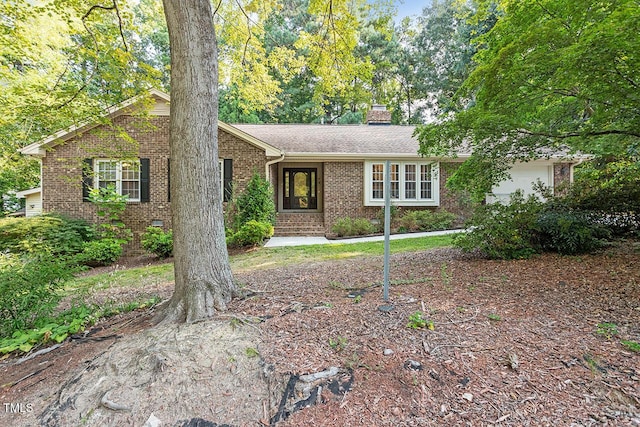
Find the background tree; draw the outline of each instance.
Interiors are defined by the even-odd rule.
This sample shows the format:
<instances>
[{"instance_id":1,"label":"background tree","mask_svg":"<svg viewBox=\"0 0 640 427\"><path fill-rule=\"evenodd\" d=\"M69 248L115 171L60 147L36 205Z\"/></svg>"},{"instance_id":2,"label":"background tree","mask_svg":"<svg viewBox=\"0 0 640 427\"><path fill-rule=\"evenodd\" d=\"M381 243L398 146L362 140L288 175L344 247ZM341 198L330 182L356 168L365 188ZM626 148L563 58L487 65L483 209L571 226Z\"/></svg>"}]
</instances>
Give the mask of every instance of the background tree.
<instances>
[{"instance_id":1,"label":"background tree","mask_svg":"<svg viewBox=\"0 0 640 427\"><path fill-rule=\"evenodd\" d=\"M640 70L640 5L632 0L609 2L590 0L576 2L569 0L538 0L506 1L499 2L497 24L489 31L473 40L480 49L473 59L477 65L455 97L457 113L450 117L443 117L440 123L424 126L418 132L422 154L452 154L462 147L473 150L473 157L459 169L451 182L458 188L471 186L477 199L482 199L493 183L503 178L510 163L544 156L552 150L586 151L598 155L613 155L637 158L640 139L640 104L638 75ZM492 3L481 1L471 23L480 22L492 12Z\"/></svg>"},{"instance_id":2,"label":"background tree","mask_svg":"<svg viewBox=\"0 0 640 427\"><path fill-rule=\"evenodd\" d=\"M161 86L158 81L162 74L142 60L140 53L147 49L139 46L130 21L117 18L134 15L125 3L116 2L101 8L90 8L85 2L70 1L62 3L56 2L0 2L0 117L0 193L4 200L14 192L35 187L39 180L38 162L18 155L18 149L66 127L83 122L92 117L102 117L108 107L133 96L150 86Z\"/></svg>"},{"instance_id":3,"label":"background tree","mask_svg":"<svg viewBox=\"0 0 640 427\"><path fill-rule=\"evenodd\" d=\"M414 50L417 54L417 90L421 99L427 100L426 104L420 107L422 111L427 110L433 115L450 111L453 97L455 93L462 85L474 66L472 58L476 51L476 47L471 40L487 32L495 23L495 14L490 10L486 18L472 22L468 19L473 11L473 6L469 3L456 0L436 0L423 9L423 13L418 19L417 26L419 30L412 42Z\"/></svg>"}]
</instances>

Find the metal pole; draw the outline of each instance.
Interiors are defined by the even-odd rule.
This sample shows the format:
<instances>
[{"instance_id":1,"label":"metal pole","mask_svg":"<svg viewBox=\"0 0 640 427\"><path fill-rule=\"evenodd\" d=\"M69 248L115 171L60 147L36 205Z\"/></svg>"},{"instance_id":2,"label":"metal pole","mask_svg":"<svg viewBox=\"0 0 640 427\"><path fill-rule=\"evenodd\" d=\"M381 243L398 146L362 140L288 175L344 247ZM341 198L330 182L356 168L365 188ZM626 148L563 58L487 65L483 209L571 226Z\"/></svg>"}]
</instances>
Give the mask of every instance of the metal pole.
<instances>
[{"instance_id":1,"label":"metal pole","mask_svg":"<svg viewBox=\"0 0 640 427\"><path fill-rule=\"evenodd\" d=\"M389 297L389 273L390 251L390 236L391 204L390 202L391 198L391 190L390 186L391 182L391 178L390 161L387 159L385 167L386 170L384 186L385 203L384 222L384 272L383 293L384 301L387 302Z\"/></svg>"}]
</instances>

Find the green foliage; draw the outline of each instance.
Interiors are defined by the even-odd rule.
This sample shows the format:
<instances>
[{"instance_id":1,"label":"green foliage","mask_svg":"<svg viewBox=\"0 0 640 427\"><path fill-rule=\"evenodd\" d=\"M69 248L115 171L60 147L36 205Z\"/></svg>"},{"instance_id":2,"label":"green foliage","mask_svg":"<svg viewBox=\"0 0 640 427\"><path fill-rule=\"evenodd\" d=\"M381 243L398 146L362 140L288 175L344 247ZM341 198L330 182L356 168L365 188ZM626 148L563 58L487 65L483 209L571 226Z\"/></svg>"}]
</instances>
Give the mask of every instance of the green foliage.
<instances>
[{"instance_id":1,"label":"green foliage","mask_svg":"<svg viewBox=\"0 0 640 427\"><path fill-rule=\"evenodd\" d=\"M159 302L159 298L153 297L147 301L126 303L115 306L98 307L94 305L90 306L83 304L76 305L69 309L64 311L53 317L45 316L37 318L32 328L17 330L9 336L0 336L0 355L15 352L27 352L39 345L53 343L61 343L71 335L78 333L94 323L99 318L108 317L118 314L151 307Z\"/></svg>"},{"instance_id":2,"label":"green foliage","mask_svg":"<svg viewBox=\"0 0 640 427\"><path fill-rule=\"evenodd\" d=\"M95 9L88 15L89 7L86 2L69 0L63 4L56 2L0 2L0 13L3 23L0 28L0 80L3 86L0 94L0 198L12 190L22 190L34 187L39 180L38 165L33 159L19 158L16 150L40 139L55 131L83 121L90 117L99 117L106 109L137 94L140 88L161 86L156 79L160 73L145 63L149 52L157 52L146 47L149 32L142 34L143 26L134 24L132 4L124 3L117 6L119 12Z\"/></svg>"},{"instance_id":3,"label":"green foliage","mask_svg":"<svg viewBox=\"0 0 640 427\"><path fill-rule=\"evenodd\" d=\"M456 215L446 211L447 210L432 211L428 210L413 210L409 211L405 211L402 216L398 219L398 228L404 231L424 231L445 230L451 228L452 225L456 218Z\"/></svg>"},{"instance_id":4,"label":"green foliage","mask_svg":"<svg viewBox=\"0 0 640 427\"><path fill-rule=\"evenodd\" d=\"M40 180L40 168L37 160L23 156L17 152L18 145L4 140L0 145L0 218L25 206L24 200L17 199L14 192L25 190L36 187ZM2 132L0 129L0 140L2 140Z\"/></svg>"},{"instance_id":5,"label":"green foliage","mask_svg":"<svg viewBox=\"0 0 640 427\"><path fill-rule=\"evenodd\" d=\"M389 212L391 228L393 228L397 221L401 213L401 208L391 203ZM385 207L383 206L376 214L376 219L378 223L378 231L384 231L385 217Z\"/></svg>"},{"instance_id":6,"label":"green foliage","mask_svg":"<svg viewBox=\"0 0 640 427\"><path fill-rule=\"evenodd\" d=\"M331 228L331 231L340 237L349 236L367 235L376 232L376 227L371 222L371 221L365 218L353 218L346 217L337 219Z\"/></svg>"},{"instance_id":7,"label":"green foliage","mask_svg":"<svg viewBox=\"0 0 640 427\"><path fill-rule=\"evenodd\" d=\"M433 321L426 319L421 311L416 311L409 316L408 321L406 327L412 329L421 329L426 328L430 330L434 330L435 328Z\"/></svg>"},{"instance_id":8,"label":"green foliage","mask_svg":"<svg viewBox=\"0 0 640 427\"><path fill-rule=\"evenodd\" d=\"M15 255L0 254L0 336L11 336L16 330L25 330L33 327L36 320L51 314L56 306L60 298L58 291L64 282L73 275L74 269L69 263L58 257L45 256L21 258Z\"/></svg>"},{"instance_id":9,"label":"green foliage","mask_svg":"<svg viewBox=\"0 0 640 427\"><path fill-rule=\"evenodd\" d=\"M247 357L252 358L259 357L260 354L259 354L258 350L252 347L247 347L245 350L245 355L246 353Z\"/></svg>"},{"instance_id":10,"label":"green foliage","mask_svg":"<svg viewBox=\"0 0 640 427\"><path fill-rule=\"evenodd\" d=\"M123 252L123 243L122 239L105 238L84 243L85 244L82 252L79 256L80 261L86 265L93 266L104 266L112 264L119 259Z\"/></svg>"},{"instance_id":11,"label":"green foliage","mask_svg":"<svg viewBox=\"0 0 640 427\"><path fill-rule=\"evenodd\" d=\"M605 226L595 223L586 213L567 210L559 211L546 209L539 216L537 226L540 233L540 240L541 246L544 250L557 252L564 255L571 255L591 252L604 246L610 234Z\"/></svg>"},{"instance_id":12,"label":"green foliage","mask_svg":"<svg viewBox=\"0 0 640 427\"><path fill-rule=\"evenodd\" d=\"M495 321L499 321L501 320L501 316L497 315L499 314L492 313L486 316L490 320Z\"/></svg>"},{"instance_id":13,"label":"green foliage","mask_svg":"<svg viewBox=\"0 0 640 427\"><path fill-rule=\"evenodd\" d=\"M631 235L640 233L640 162L636 160L618 160L599 162L593 161L576 168L576 174L575 182L569 189L563 201L570 209L582 212L593 222L597 222L605 226L615 235Z\"/></svg>"},{"instance_id":14,"label":"green foliage","mask_svg":"<svg viewBox=\"0 0 640 427\"><path fill-rule=\"evenodd\" d=\"M618 326L614 323L606 322L602 322L597 324L596 333L609 339L619 334L618 333Z\"/></svg>"},{"instance_id":15,"label":"green foliage","mask_svg":"<svg viewBox=\"0 0 640 427\"><path fill-rule=\"evenodd\" d=\"M591 212L573 209L570 202L565 198L552 198L545 203L532 195L525 199L520 191L511 195L510 204L496 203L478 206L469 222L469 232L455 237L453 244L466 251L479 250L491 259L508 259L527 258L536 253L544 251L551 251L566 255L589 253L605 246L612 235L606 222Z\"/></svg>"},{"instance_id":16,"label":"green foliage","mask_svg":"<svg viewBox=\"0 0 640 427\"><path fill-rule=\"evenodd\" d=\"M628 96L638 92L637 84L632 77L640 73L640 4L634 0L622 0L614 2L561 0L482 1L473 19L478 22L498 7L496 24L487 32L475 38L474 44L480 49L473 59L477 64L454 98L456 112L418 130L422 154L428 155L436 153L454 155L461 150L472 151L472 157L455 174L467 177L456 182L470 190L478 201L487 190L488 184L495 184L513 162L541 157L553 151L581 151L603 157L614 155L629 159L637 158L640 141L640 117L637 113L640 102L637 96Z\"/></svg>"},{"instance_id":17,"label":"green foliage","mask_svg":"<svg viewBox=\"0 0 640 427\"><path fill-rule=\"evenodd\" d=\"M269 182L256 173L255 173L240 196L232 200L227 207L227 245L237 247L261 245L264 240L273 236L276 213L275 204L273 198L273 190Z\"/></svg>"},{"instance_id":18,"label":"green foliage","mask_svg":"<svg viewBox=\"0 0 640 427\"><path fill-rule=\"evenodd\" d=\"M121 219L126 207L128 196L119 194L113 186L105 188L95 188L90 190L89 199L96 207L96 213L103 220L97 227L98 240L85 243L80 259L87 265L94 266L109 265L115 262L123 254L123 246L132 239L132 234L131 230L127 228Z\"/></svg>"},{"instance_id":19,"label":"green foliage","mask_svg":"<svg viewBox=\"0 0 640 427\"><path fill-rule=\"evenodd\" d=\"M173 242L172 229L166 232L158 227L149 226L141 238L141 244L144 249L160 258L166 258L172 256L173 246Z\"/></svg>"},{"instance_id":20,"label":"green foliage","mask_svg":"<svg viewBox=\"0 0 640 427\"><path fill-rule=\"evenodd\" d=\"M637 353L640 353L640 343L639 343L635 341L625 340L621 340L621 344L630 350Z\"/></svg>"},{"instance_id":21,"label":"green foliage","mask_svg":"<svg viewBox=\"0 0 640 427\"><path fill-rule=\"evenodd\" d=\"M114 186L111 185L105 188L94 188L90 190L89 199L96 207L96 213L103 221L98 226L98 233L102 238L121 239L126 242L131 240L132 235L130 230L126 228L121 218L126 208L128 196L119 194Z\"/></svg>"},{"instance_id":22,"label":"green foliage","mask_svg":"<svg viewBox=\"0 0 640 427\"><path fill-rule=\"evenodd\" d=\"M72 219L54 214L48 214L39 216L26 218L0 218L0 252L8 252L16 254L49 254L53 256L61 256L72 255L82 251L84 243L92 239L94 232L92 227L84 220Z\"/></svg>"},{"instance_id":23,"label":"green foliage","mask_svg":"<svg viewBox=\"0 0 640 427\"><path fill-rule=\"evenodd\" d=\"M472 226L468 233L457 235L454 239L454 245L466 251L479 250L491 259L510 259L527 258L541 250L537 240L537 221L543 206L542 202L532 195L525 199L522 192L518 191L511 196L509 204L496 203L479 206L469 221Z\"/></svg>"},{"instance_id":24,"label":"green foliage","mask_svg":"<svg viewBox=\"0 0 640 427\"><path fill-rule=\"evenodd\" d=\"M232 225L234 229L238 229L243 225L251 221L267 223L275 225L276 213L275 205L273 197L273 190L269 182L258 174L254 173L243 192L234 202L236 212L235 216L232 220Z\"/></svg>"},{"instance_id":25,"label":"green foliage","mask_svg":"<svg viewBox=\"0 0 640 427\"><path fill-rule=\"evenodd\" d=\"M429 99L424 107L418 107L416 113L421 114L420 109L429 109L431 114L451 111L455 106L453 97L474 67L473 56L477 51L479 46L472 43L472 39L490 30L496 22L496 13L489 13L481 19L475 20L466 19L473 13L472 2L462 2L455 0L440 0L426 5L414 30L416 34L409 38L408 42L402 47L404 60L398 61L398 66L402 72L402 77L406 79L409 87L404 90L414 90L411 99ZM409 122L418 123L424 122L420 119ZM436 102L432 101L435 95Z\"/></svg>"},{"instance_id":26,"label":"green foliage","mask_svg":"<svg viewBox=\"0 0 640 427\"><path fill-rule=\"evenodd\" d=\"M345 338L340 336L338 336L334 339L329 337L329 344L332 349L337 352L339 352L343 351L346 347L349 341Z\"/></svg>"},{"instance_id":27,"label":"green foliage","mask_svg":"<svg viewBox=\"0 0 640 427\"><path fill-rule=\"evenodd\" d=\"M261 222L254 220L250 220L241 226L237 232L231 234L227 239L228 245L237 247L254 246L262 244L264 240L273 236L274 231L273 224L266 222Z\"/></svg>"}]
</instances>

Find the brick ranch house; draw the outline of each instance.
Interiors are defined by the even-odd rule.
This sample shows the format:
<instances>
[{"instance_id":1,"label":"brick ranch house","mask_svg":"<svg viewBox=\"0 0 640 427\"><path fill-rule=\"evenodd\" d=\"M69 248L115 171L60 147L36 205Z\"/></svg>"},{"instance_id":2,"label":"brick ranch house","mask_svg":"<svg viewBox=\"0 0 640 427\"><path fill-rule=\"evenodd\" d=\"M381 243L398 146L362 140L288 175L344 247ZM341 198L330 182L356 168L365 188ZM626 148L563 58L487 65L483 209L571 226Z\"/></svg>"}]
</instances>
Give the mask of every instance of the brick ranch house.
<instances>
[{"instance_id":1,"label":"brick ranch house","mask_svg":"<svg viewBox=\"0 0 640 427\"><path fill-rule=\"evenodd\" d=\"M227 201L232 187L239 193L243 190L253 173L257 172L271 182L278 214L275 235L326 235L339 217L375 218L384 204L383 191L386 159L391 161L391 187L393 204L408 209L444 209L462 216L465 208L445 186L447 178L465 160L465 156L447 160L421 157L417 154L418 142L413 136L414 126L396 126L388 124L389 112L370 111L367 125L247 124L231 125L219 122L219 159L221 170L220 180ZM150 93L152 104L146 115L139 114L142 108L140 98L125 102L109 111L111 125L90 123L62 131L20 150L22 154L37 157L41 164L41 187L19 193L26 198L26 215L31 216L46 212L55 212L96 222L97 218L93 204L87 202L88 188L115 184L118 191L130 197L123 219L134 235L133 249L139 249L140 236L149 225L171 228L169 181L169 95L153 89ZM494 197L503 198L518 188L530 194L532 183L538 180L551 187L572 178L573 162L557 157L517 165L511 170L512 180L501 183L494 190Z\"/></svg>"}]
</instances>

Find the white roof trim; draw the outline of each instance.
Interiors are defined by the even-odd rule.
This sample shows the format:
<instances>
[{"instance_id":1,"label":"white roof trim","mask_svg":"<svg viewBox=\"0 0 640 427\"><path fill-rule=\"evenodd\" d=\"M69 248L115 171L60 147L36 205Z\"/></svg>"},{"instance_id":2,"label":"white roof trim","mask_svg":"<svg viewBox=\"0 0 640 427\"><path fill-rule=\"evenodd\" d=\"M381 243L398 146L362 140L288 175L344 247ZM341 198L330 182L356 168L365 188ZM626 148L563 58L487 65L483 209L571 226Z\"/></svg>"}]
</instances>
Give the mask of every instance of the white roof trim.
<instances>
[{"instance_id":1,"label":"white roof trim","mask_svg":"<svg viewBox=\"0 0 640 427\"><path fill-rule=\"evenodd\" d=\"M47 137L40 141L31 144L19 150L20 154L42 157L46 156L47 148L57 142L62 142L70 139L78 134L89 130L101 124L93 120L89 120L59 131ZM121 114L124 110L140 101L143 95L139 95L129 99L107 109L107 113L102 116L104 117L108 116L113 118ZM159 98L167 102L171 102L168 94L156 89L152 89L148 91L149 95Z\"/></svg>"},{"instance_id":2,"label":"white roof trim","mask_svg":"<svg viewBox=\"0 0 640 427\"><path fill-rule=\"evenodd\" d=\"M37 187L37 188L30 189L17 192L14 194L18 197L21 198L25 197L29 195L38 194L42 192L42 188L41 187Z\"/></svg>"}]
</instances>

